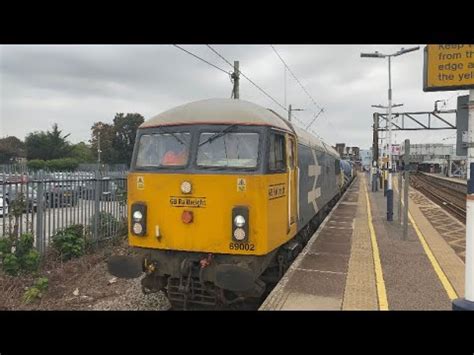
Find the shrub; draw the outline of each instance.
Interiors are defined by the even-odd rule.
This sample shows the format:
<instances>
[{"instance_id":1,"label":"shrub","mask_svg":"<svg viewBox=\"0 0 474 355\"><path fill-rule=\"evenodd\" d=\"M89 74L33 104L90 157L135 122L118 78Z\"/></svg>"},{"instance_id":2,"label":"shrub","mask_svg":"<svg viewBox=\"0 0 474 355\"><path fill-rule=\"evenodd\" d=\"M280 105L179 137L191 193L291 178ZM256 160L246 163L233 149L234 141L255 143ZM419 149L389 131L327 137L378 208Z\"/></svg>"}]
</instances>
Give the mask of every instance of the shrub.
<instances>
[{"instance_id":1,"label":"shrub","mask_svg":"<svg viewBox=\"0 0 474 355\"><path fill-rule=\"evenodd\" d=\"M20 236L20 238L13 243L11 239L4 238L0 239L0 256L3 261L2 263L2 267L5 272L13 276L18 275L20 271L32 272L37 271L39 266L41 257L37 250L33 248L34 240L33 234L25 233ZM12 254L12 246L15 245L15 250Z\"/></svg>"},{"instance_id":2,"label":"shrub","mask_svg":"<svg viewBox=\"0 0 474 355\"><path fill-rule=\"evenodd\" d=\"M78 257L84 254L85 246L84 239L82 235L77 235L73 230L69 229L65 229L58 232L52 237L53 246L61 255L62 260L65 261L75 257Z\"/></svg>"},{"instance_id":3,"label":"shrub","mask_svg":"<svg viewBox=\"0 0 474 355\"><path fill-rule=\"evenodd\" d=\"M17 257L13 254L8 254L4 256L2 264L3 270L8 274L14 276L18 275L18 274L20 270L20 265Z\"/></svg>"},{"instance_id":4,"label":"shrub","mask_svg":"<svg viewBox=\"0 0 474 355\"><path fill-rule=\"evenodd\" d=\"M12 253L11 252L11 251L13 244L11 239L9 238L0 238L0 260L2 260L4 255Z\"/></svg>"},{"instance_id":5,"label":"shrub","mask_svg":"<svg viewBox=\"0 0 474 355\"><path fill-rule=\"evenodd\" d=\"M40 277L40 278L36 280L36 281L32 287L28 288L23 297L23 299L25 303L29 303L34 300L38 298L41 298L44 292L45 291L46 291L48 287L49 281L48 279L44 277Z\"/></svg>"},{"instance_id":6,"label":"shrub","mask_svg":"<svg viewBox=\"0 0 474 355\"><path fill-rule=\"evenodd\" d=\"M45 169L46 167L46 163L44 160L36 159L32 159L34 160L29 160L27 163L27 167L33 170L38 170Z\"/></svg>"},{"instance_id":7,"label":"shrub","mask_svg":"<svg viewBox=\"0 0 474 355\"><path fill-rule=\"evenodd\" d=\"M61 159L57 159L49 160L45 162L46 166L46 168L52 171L72 171L76 169L79 165L79 161L73 158L63 158Z\"/></svg>"},{"instance_id":8,"label":"shrub","mask_svg":"<svg viewBox=\"0 0 474 355\"><path fill-rule=\"evenodd\" d=\"M81 224L74 224L76 225L72 225L64 229L65 232L71 233L78 237L83 237L84 233L84 226Z\"/></svg>"},{"instance_id":9,"label":"shrub","mask_svg":"<svg viewBox=\"0 0 474 355\"><path fill-rule=\"evenodd\" d=\"M30 249L29 251L20 258L20 266L22 270L29 272L33 272L37 271L40 263L40 256L39 252L35 249Z\"/></svg>"},{"instance_id":10,"label":"shrub","mask_svg":"<svg viewBox=\"0 0 474 355\"><path fill-rule=\"evenodd\" d=\"M15 255L19 258L21 258L25 255L33 248L34 238L32 234L30 233L25 233L20 236L20 237L16 245Z\"/></svg>"}]
</instances>

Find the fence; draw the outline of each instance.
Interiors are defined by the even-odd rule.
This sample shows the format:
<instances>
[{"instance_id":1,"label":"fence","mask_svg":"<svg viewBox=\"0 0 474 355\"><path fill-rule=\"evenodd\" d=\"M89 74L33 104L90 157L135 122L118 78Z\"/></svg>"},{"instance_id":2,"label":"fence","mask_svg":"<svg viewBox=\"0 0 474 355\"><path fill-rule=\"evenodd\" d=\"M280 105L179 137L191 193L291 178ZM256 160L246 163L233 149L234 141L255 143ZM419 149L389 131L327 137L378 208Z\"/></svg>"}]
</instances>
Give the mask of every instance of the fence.
<instances>
[{"instance_id":1,"label":"fence","mask_svg":"<svg viewBox=\"0 0 474 355\"><path fill-rule=\"evenodd\" d=\"M94 243L126 233L127 214L126 199L126 172L122 171L112 172L60 172L50 173L26 171L22 174L16 173L0 173L0 236L18 236L24 233L32 233L35 238L35 245L40 253L44 253L52 238L58 231L75 224L79 224L84 227L85 237Z\"/></svg>"}]
</instances>

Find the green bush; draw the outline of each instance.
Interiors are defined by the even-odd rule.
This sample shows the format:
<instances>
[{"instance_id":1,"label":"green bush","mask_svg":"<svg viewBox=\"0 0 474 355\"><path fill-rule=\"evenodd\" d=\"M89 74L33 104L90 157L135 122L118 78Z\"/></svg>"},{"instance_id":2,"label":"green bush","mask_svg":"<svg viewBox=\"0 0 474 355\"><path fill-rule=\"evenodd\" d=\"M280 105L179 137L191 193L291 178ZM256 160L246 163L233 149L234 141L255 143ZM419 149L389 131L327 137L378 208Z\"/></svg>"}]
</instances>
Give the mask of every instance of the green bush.
<instances>
[{"instance_id":1,"label":"green bush","mask_svg":"<svg viewBox=\"0 0 474 355\"><path fill-rule=\"evenodd\" d=\"M29 303L38 298L41 298L44 292L45 291L46 291L48 287L49 282L48 278L42 277L38 278L35 283L32 287L28 288L23 297L23 299L25 303Z\"/></svg>"},{"instance_id":2,"label":"green bush","mask_svg":"<svg viewBox=\"0 0 474 355\"><path fill-rule=\"evenodd\" d=\"M46 168L52 171L72 171L76 169L79 165L79 163L77 159L71 158L63 158L61 159L55 159L46 161Z\"/></svg>"},{"instance_id":3,"label":"green bush","mask_svg":"<svg viewBox=\"0 0 474 355\"><path fill-rule=\"evenodd\" d=\"M39 252L35 249L30 249L29 251L20 258L20 266L22 270L29 272L33 272L37 271L40 263L40 256Z\"/></svg>"},{"instance_id":4,"label":"green bush","mask_svg":"<svg viewBox=\"0 0 474 355\"><path fill-rule=\"evenodd\" d=\"M23 233L15 243L9 238L4 238L0 239L0 258L2 261L2 267L5 272L13 276L19 275L20 271L33 272L38 270L41 258L37 250L33 248L34 240L33 234L27 233ZM11 251L13 246L15 246L15 250L13 254Z\"/></svg>"},{"instance_id":5,"label":"green bush","mask_svg":"<svg viewBox=\"0 0 474 355\"><path fill-rule=\"evenodd\" d=\"M13 244L11 239L9 238L0 238L0 260L2 260L4 255L12 253L11 252L12 246Z\"/></svg>"},{"instance_id":6,"label":"green bush","mask_svg":"<svg viewBox=\"0 0 474 355\"><path fill-rule=\"evenodd\" d=\"M84 226L81 224L74 224L76 225L72 225L64 229L65 232L71 233L78 237L83 237L84 235Z\"/></svg>"},{"instance_id":7,"label":"green bush","mask_svg":"<svg viewBox=\"0 0 474 355\"><path fill-rule=\"evenodd\" d=\"M46 167L46 161L38 159L32 159L34 160L29 160L27 163L27 167L33 170L38 170L45 169Z\"/></svg>"},{"instance_id":8,"label":"green bush","mask_svg":"<svg viewBox=\"0 0 474 355\"><path fill-rule=\"evenodd\" d=\"M68 229L63 230L59 231L53 236L52 241L53 241L52 245L61 255L62 260L65 261L75 257L78 257L84 254L85 246L84 239L82 235L77 235L74 230Z\"/></svg>"},{"instance_id":9,"label":"green bush","mask_svg":"<svg viewBox=\"0 0 474 355\"><path fill-rule=\"evenodd\" d=\"M33 248L34 238L32 234L30 233L23 233L17 242L16 247L15 254L18 258L22 258L24 255L28 254L31 249Z\"/></svg>"},{"instance_id":10,"label":"green bush","mask_svg":"<svg viewBox=\"0 0 474 355\"><path fill-rule=\"evenodd\" d=\"M4 256L2 264L3 270L8 274L14 276L18 275L18 274L20 270L20 264L17 257L13 254L8 254Z\"/></svg>"}]
</instances>

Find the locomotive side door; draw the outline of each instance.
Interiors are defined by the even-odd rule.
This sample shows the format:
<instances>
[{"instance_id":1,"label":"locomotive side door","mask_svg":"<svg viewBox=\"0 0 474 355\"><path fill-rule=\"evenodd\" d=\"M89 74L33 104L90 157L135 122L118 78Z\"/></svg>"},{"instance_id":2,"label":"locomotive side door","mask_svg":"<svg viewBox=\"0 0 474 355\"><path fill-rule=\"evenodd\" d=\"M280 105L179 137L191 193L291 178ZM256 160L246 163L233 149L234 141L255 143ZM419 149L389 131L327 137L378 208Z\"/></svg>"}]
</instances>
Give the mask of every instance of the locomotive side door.
<instances>
[{"instance_id":1,"label":"locomotive side door","mask_svg":"<svg viewBox=\"0 0 474 355\"><path fill-rule=\"evenodd\" d=\"M287 135L287 149L288 183L288 230L295 226L298 219L297 217L298 199L298 166L297 161L296 148L295 137L291 135Z\"/></svg>"}]
</instances>

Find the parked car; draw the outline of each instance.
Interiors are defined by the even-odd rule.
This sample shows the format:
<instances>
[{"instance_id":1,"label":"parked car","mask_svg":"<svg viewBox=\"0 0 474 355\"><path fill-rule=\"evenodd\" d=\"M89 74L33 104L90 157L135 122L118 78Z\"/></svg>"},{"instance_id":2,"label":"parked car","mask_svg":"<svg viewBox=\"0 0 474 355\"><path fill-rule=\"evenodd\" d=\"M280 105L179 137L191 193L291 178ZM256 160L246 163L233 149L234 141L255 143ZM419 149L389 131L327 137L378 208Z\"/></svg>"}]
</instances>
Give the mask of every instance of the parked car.
<instances>
[{"instance_id":1,"label":"parked car","mask_svg":"<svg viewBox=\"0 0 474 355\"><path fill-rule=\"evenodd\" d=\"M117 198L118 186L116 182L109 177L103 177L99 182L100 195L99 198L100 200L111 201ZM82 187L81 196L85 199L95 199L96 187L96 181L89 181Z\"/></svg>"},{"instance_id":2,"label":"parked car","mask_svg":"<svg viewBox=\"0 0 474 355\"><path fill-rule=\"evenodd\" d=\"M71 182L58 180L60 181L54 181L45 185L44 198L45 196L46 205L50 207L58 207L73 206L77 205L79 197L79 188Z\"/></svg>"},{"instance_id":3,"label":"parked car","mask_svg":"<svg viewBox=\"0 0 474 355\"><path fill-rule=\"evenodd\" d=\"M7 204L10 206L22 195L25 203L24 213L29 212L36 211L38 203L37 192L33 186L28 185L28 186L20 184L11 184L9 185L5 184L4 187L3 196Z\"/></svg>"}]
</instances>

